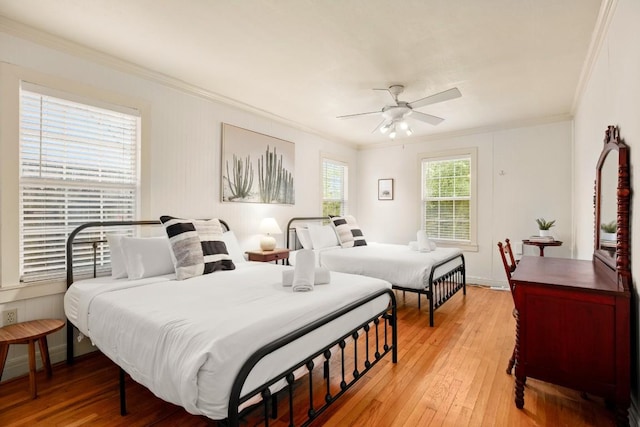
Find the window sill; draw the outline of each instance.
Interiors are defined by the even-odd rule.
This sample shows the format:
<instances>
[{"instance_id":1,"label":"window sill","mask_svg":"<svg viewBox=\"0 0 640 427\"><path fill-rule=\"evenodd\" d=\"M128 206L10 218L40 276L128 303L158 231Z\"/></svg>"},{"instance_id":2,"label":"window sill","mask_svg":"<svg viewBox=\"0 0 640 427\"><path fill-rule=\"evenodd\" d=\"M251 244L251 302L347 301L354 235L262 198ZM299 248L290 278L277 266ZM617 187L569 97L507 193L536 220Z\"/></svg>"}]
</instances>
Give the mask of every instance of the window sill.
<instances>
[{"instance_id":1,"label":"window sill","mask_svg":"<svg viewBox=\"0 0 640 427\"><path fill-rule=\"evenodd\" d=\"M52 282L24 284L9 286L2 286L0 289L0 304L42 297L59 294L66 292L66 286L63 280L60 282Z\"/></svg>"},{"instance_id":2,"label":"window sill","mask_svg":"<svg viewBox=\"0 0 640 427\"><path fill-rule=\"evenodd\" d=\"M458 248L465 252L478 252L478 245L470 242L466 243L443 240L432 239L438 247L443 247Z\"/></svg>"}]
</instances>

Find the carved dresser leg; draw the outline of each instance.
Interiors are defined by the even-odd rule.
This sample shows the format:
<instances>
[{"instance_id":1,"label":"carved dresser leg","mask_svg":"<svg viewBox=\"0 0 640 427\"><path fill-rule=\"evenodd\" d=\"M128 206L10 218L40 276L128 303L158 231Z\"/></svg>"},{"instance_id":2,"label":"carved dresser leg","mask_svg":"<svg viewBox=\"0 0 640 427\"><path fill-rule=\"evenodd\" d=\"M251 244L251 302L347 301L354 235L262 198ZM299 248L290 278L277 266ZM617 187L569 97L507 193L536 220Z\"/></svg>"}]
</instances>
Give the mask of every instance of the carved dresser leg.
<instances>
[{"instance_id":1,"label":"carved dresser leg","mask_svg":"<svg viewBox=\"0 0 640 427\"><path fill-rule=\"evenodd\" d=\"M619 427L628 427L629 425L628 410L628 406L617 404L615 408L616 421L616 425Z\"/></svg>"},{"instance_id":2,"label":"carved dresser leg","mask_svg":"<svg viewBox=\"0 0 640 427\"><path fill-rule=\"evenodd\" d=\"M526 376L523 376L521 371L522 369L519 362L520 344L520 319L518 311L514 309L514 315L516 322L516 340L514 352L515 364L515 373L516 377L515 386L515 404L518 409L522 409L524 406L524 388L526 380Z\"/></svg>"},{"instance_id":3,"label":"carved dresser leg","mask_svg":"<svg viewBox=\"0 0 640 427\"><path fill-rule=\"evenodd\" d=\"M524 387L525 383L524 379L520 378L521 377L516 377L515 394L515 401L516 407L521 410L524 406Z\"/></svg>"}]
</instances>

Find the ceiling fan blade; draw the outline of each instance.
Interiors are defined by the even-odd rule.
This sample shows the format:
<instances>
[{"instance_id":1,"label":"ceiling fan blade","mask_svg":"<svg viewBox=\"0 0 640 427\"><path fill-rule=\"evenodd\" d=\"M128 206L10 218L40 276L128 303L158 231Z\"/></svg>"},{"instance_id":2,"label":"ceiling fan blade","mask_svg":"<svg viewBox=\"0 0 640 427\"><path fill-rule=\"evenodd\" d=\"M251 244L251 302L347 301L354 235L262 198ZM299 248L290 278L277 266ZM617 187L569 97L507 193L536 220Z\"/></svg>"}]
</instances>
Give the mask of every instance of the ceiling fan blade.
<instances>
[{"instance_id":1,"label":"ceiling fan blade","mask_svg":"<svg viewBox=\"0 0 640 427\"><path fill-rule=\"evenodd\" d=\"M375 133L381 129L387 121L386 119L382 121L372 132L373 133Z\"/></svg>"},{"instance_id":2,"label":"ceiling fan blade","mask_svg":"<svg viewBox=\"0 0 640 427\"><path fill-rule=\"evenodd\" d=\"M444 121L444 119L436 116L415 111L412 111L411 115L407 117L416 119L430 124L435 126Z\"/></svg>"},{"instance_id":3,"label":"ceiling fan blade","mask_svg":"<svg viewBox=\"0 0 640 427\"><path fill-rule=\"evenodd\" d=\"M380 111L377 111L373 112L369 112L352 114L346 115L338 116L335 118L342 119L348 119L363 116L371 115L375 114L379 114L382 112Z\"/></svg>"},{"instance_id":4,"label":"ceiling fan blade","mask_svg":"<svg viewBox=\"0 0 640 427\"><path fill-rule=\"evenodd\" d=\"M397 105L396 99L389 89L387 88L373 88L374 91L383 91L389 94L389 95L395 104Z\"/></svg>"},{"instance_id":5,"label":"ceiling fan blade","mask_svg":"<svg viewBox=\"0 0 640 427\"><path fill-rule=\"evenodd\" d=\"M460 91L456 87L415 101L413 101L407 105L413 109L420 108L424 106L433 104L457 98L462 96Z\"/></svg>"}]
</instances>

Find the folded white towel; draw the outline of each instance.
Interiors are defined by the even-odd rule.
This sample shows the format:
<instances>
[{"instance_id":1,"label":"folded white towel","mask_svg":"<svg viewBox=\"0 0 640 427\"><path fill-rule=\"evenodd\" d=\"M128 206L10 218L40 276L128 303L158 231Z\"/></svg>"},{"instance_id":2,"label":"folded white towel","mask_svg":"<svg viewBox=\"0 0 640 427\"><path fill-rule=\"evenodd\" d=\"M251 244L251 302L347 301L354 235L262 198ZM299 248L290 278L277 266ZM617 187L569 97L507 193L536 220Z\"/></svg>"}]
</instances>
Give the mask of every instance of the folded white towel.
<instances>
[{"instance_id":1,"label":"folded white towel","mask_svg":"<svg viewBox=\"0 0 640 427\"><path fill-rule=\"evenodd\" d=\"M320 267L316 267L314 273L314 285L326 284L330 283L330 271L326 268ZM282 280L283 286L288 287L292 286L293 282L293 278L294 270L284 270L282 274Z\"/></svg>"},{"instance_id":2,"label":"folded white towel","mask_svg":"<svg viewBox=\"0 0 640 427\"><path fill-rule=\"evenodd\" d=\"M292 288L294 292L309 291L313 290L315 273L315 256L312 250L303 249L299 251L296 257L296 264L294 268Z\"/></svg>"},{"instance_id":3,"label":"folded white towel","mask_svg":"<svg viewBox=\"0 0 640 427\"><path fill-rule=\"evenodd\" d=\"M417 236L418 250L422 252L427 252L431 251L431 247L429 241L429 239L425 230L420 230L418 231L417 232Z\"/></svg>"}]
</instances>

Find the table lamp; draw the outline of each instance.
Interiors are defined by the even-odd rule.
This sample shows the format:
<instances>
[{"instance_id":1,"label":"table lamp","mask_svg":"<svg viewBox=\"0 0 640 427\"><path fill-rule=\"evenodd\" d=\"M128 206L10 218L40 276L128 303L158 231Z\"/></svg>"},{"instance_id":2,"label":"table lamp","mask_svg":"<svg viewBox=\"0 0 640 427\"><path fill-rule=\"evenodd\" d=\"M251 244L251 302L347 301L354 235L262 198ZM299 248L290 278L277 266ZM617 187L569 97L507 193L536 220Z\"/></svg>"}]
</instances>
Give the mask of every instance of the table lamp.
<instances>
[{"instance_id":1,"label":"table lamp","mask_svg":"<svg viewBox=\"0 0 640 427\"><path fill-rule=\"evenodd\" d=\"M263 235L261 239L260 244L261 250L266 251L271 251L275 249L276 245L276 239L272 235L282 233L275 219L273 218L265 218L260 222L259 230Z\"/></svg>"}]
</instances>

